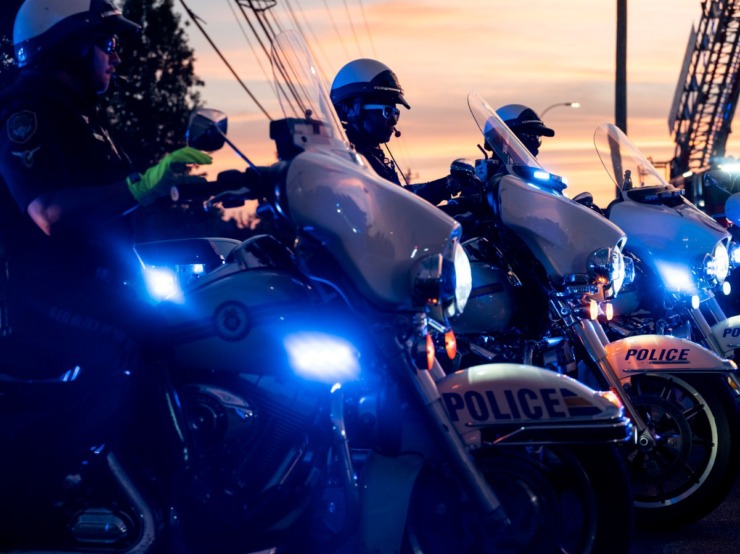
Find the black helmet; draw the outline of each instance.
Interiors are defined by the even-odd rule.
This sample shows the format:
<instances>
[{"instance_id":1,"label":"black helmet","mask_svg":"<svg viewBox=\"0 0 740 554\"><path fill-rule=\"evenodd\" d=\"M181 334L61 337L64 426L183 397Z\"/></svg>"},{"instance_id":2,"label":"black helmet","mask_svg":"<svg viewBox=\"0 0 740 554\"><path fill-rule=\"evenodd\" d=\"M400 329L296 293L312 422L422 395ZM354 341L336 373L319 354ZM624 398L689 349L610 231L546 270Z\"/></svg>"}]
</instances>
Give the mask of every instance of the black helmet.
<instances>
[{"instance_id":1,"label":"black helmet","mask_svg":"<svg viewBox=\"0 0 740 554\"><path fill-rule=\"evenodd\" d=\"M556 132L546 126L534 110L524 105L518 104L508 104L497 109L496 112L503 122L507 125L534 156L537 156L542 136L553 137Z\"/></svg>"},{"instance_id":2,"label":"black helmet","mask_svg":"<svg viewBox=\"0 0 740 554\"><path fill-rule=\"evenodd\" d=\"M365 96L375 99L379 102L385 102L402 105L409 109L409 105L403 97L403 90L397 77L389 67L375 59L364 58L350 61L340 69L333 81L330 94L332 103L336 106L345 100L360 96Z\"/></svg>"},{"instance_id":3,"label":"black helmet","mask_svg":"<svg viewBox=\"0 0 740 554\"><path fill-rule=\"evenodd\" d=\"M551 137L555 135L554 131L546 126L534 110L524 105L518 104L508 104L497 109L496 112L505 124L517 134L521 132L542 136Z\"/></svg>"},{"instance_id":4,"label":"black helmet","mask_svg":"<svg viewBox=\"0 0 740 554\"><path fill-rule=\"evenodd\" d=\"M53 52L54 48L69 38L89 36L98 33L122 34L142 29L139 25L123 17L121 10L114 6L110 0L25 0L16 15L13 33L14 48L17 62L20 67L24 67Z\"/></svg>"}]
</instances>

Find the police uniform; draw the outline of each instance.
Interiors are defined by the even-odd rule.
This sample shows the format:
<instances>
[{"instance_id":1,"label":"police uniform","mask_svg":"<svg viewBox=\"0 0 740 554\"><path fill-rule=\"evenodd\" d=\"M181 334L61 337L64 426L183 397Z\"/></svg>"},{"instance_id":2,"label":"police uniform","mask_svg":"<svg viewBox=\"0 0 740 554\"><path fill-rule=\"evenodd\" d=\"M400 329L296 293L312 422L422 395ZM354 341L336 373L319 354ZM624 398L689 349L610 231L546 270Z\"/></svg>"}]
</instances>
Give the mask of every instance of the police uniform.
<instances>
[{"instance_id":1,"label":"police uniform","mask_svg":"<svg viewBox=\"0 0 740 554\"><path fill-rule=\"evenodd\" d=\"M19 283L31 286L61 286L66 282L78 287L79 279L92 277L125 280L133 262L131 223L123 218L92 233L82 233L68 229L52 237L46 236L27 215L28 204L43 194L75 187L90 187L122 182L132 171L130 160L112 142L106 130L99 122L94 98L82 98L66 85L40 72L24 71L16 82L0 94L0 176L4 182L2 214L4 220L12 222L9 244L13 274Z\"/></svg>"},{"instance_id":2,"label":"police uniform","mask_svg":"<svg viewBox=\"0 0 740 554\"><path fill-rule=\"evenodd\" d=\"M357 146L358 152L364 156L378 175L386 180L401 186L395 163L386 157L380 147L367 147ZM403 186L408 190L435 205L450 198L450 193L447 187L447 178L445 177L430 182L419 184Z\"/></svg>"},{"instance_id":3,"label":"police uniform","mask_svg":"<svg viewBox=\"0 0 740 554\"><path fill-rule=\"evenodd\" d=\"M29 69L22 72L18 80L0 93L0 209L9 263L8 293L11 336L0 339L0 373L27 380L67 383L58 390L59 410L53 429L46 430L38 446L50 452L65 452L70 444L91 445L103 442L130 401L126 399L146 351L158 343L163 323L152 306L140 300L126 283L134 273L133 226L124 216L96 227L55 229L52 237L45 235L26 212L30 202L42 195L76 187L109 186L122 181L133 171L129 160L115 145L99 121L94 98L84 98L49 75ZM131 209L137 205L132 196Z\"/></svg>"}]
</instances>

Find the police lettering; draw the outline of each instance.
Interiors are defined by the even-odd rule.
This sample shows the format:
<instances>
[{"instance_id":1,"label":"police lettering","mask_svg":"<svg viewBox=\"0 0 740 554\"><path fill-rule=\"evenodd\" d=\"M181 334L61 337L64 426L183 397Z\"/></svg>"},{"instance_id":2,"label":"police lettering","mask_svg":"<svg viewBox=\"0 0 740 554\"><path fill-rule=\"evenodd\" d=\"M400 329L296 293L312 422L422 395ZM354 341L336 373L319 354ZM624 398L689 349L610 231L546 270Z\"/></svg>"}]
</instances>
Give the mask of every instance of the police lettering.
<instances>
[{"instance_id":1,"label":"police lettering","mask_svg":"<svg viewBox=\"0 0 740 554\"><path fill-rule=\"evenodd\" d=\"M494 420L504 420L525 418L530 419L556 418L567 417L568 413L563 404L561 392L554 388L534 389L522 388L518 389L490 390L483 391L469 390L462 394L449 392L441 394L452 421L460 421L459 411L466 409L473 421L483 422Z\"/></svg>"},{"instance_id":2,"label":"police lettering","mask_svg":"<svg viewBox=\"0 0 740 554\"><path fill-rule=\"evenodd\" d=\"M723 337L727 337L729 335L734 338L740 336L740 327L736 328L726 328L723 332Z\"/></svg>"},{"instance_id":3,"label":"police lettering","mask_svg":"<svg viewBox=\"0 0 740 554\"><path fill-rule=\"evenodd\" d=\"M633 358L638 361L663 362L687 362L690 349L679 349L675 348L663 349L628 349L625 362Z\"/></svg>"}]
</instances>

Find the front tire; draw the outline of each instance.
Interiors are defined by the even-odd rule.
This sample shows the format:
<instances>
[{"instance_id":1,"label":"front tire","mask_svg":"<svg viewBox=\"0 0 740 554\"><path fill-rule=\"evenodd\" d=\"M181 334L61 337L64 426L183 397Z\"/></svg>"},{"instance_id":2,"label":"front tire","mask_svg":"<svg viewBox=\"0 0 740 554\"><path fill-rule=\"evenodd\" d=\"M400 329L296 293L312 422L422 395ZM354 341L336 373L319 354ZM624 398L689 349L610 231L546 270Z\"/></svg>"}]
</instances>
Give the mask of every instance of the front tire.
<instances>
[{"instance_id":1,"label":"front tire","mask_svg":"<svg viewBox=\"0 0 740 554\"><path fill-rule=\"evenodd\" d=\"M699 520L715 509L727 495L736 477L740 460L740 420L732 397L727 387L717 375L702 376L644 375L633 379L629 396L651 431L655 444L645 447L632 443L621 446L633 486L637 526L646 529L668 529L681 527Z\"/></svg>"},{"instance_id":2,"label":"front tire","mask_svg":"<svg viewBox=\"0 0 740 554\"><path fill-rule=\"evenodd\" d=\"M512 521L513 532L508 536L495 535L480 518L471 502L448 480L442 480L439 475L426 472L421 475L414 492L407 521L407 545L412 552L425 554L468 553L569 553L573 554L629 552L632 537L633 515L629 481L619 453L612 446L495 447L479 451L476 457L478 464Z\"/></svg>"}]
</instances>

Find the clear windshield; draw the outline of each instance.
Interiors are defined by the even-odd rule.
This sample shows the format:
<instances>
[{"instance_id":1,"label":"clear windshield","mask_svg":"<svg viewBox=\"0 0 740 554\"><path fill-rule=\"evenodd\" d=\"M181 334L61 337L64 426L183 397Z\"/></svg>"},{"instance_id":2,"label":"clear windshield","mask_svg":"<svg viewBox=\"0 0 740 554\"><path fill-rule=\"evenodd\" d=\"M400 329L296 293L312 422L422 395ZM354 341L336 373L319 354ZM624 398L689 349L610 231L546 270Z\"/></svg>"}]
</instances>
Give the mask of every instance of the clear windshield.
<instances>
[{"instance_id":1,"label":"clear windshield","mask_svg":"<svg viewBox=\"0 0 740 554\"><path fill-rule=\"evenodd\" d=\"M489 104L475 92L470 92L468 96L468 105L471 113L487 144L500 159L510 166L538 168L542 169L541 165L504 122L500 118Z\"/></svg>"},{"instance_id":2,"label":"clear windshield","mask_svg":"<svg viewBox=\"0 0 740 554\"><path fill-rule=\"evenodd\" d=\"M669 186L663 177L619 128L612 124L604 123L597 128L594 134L594 144L602 164L612 180L620 190L635 188L655 186Z\"/></svg>"},{"instance_id":3,"label":"clear windshield","mask_svg":"<svg viewBox=\"0 0 740 554\"><path fill-rule=\"evenodd\" d=\"M321 135L325 140L322 145L330 141L332 150L350 150L349 142L312 57L308 51L305 42L297 31L287 30L278 35L272 45L272 65L276 92L285 118L307 119L320 125Z\"/></svg>"}]
</instances>

